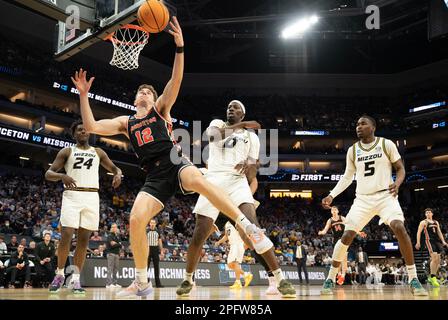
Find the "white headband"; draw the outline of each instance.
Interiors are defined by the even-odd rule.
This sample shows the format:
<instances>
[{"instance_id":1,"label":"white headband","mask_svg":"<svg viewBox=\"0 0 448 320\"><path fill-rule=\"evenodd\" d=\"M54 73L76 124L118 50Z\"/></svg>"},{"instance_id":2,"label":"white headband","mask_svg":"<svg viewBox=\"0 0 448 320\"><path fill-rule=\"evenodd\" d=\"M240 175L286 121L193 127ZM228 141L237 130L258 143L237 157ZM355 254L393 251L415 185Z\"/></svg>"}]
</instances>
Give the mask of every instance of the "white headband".
<instances>
[{"instance_id":1,"label":"white headband","mask_svg":"<svg viewBox=\"0 0 448 320\"><path fill-rule=\"evenodd\" d=\"M246 114L246 110L245 107L241 101L237 100L233 100L228 104L229 106L233 103L235 103L239 104L242 109L244 114Z\"/></svg>"}]
</instances>

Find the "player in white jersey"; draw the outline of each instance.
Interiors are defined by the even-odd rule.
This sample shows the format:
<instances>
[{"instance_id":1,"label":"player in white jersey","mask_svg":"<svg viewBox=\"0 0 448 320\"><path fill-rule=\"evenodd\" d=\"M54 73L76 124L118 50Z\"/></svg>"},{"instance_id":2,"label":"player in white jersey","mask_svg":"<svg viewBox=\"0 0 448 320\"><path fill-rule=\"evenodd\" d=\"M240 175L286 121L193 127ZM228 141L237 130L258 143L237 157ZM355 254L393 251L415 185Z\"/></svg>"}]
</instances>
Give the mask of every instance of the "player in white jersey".
<instances>
[{"instance_id":1,"label":"player in white jersey","mask_svg":"<svg viewBox=\"0 0 448 320\"><path fill-rule=\"evenodd\" d=\"M45 175L46 180L53 181L62 181L65 189L63 193L61 210L60 223L62 229L60 242L58 248L58 265L56 275L51 284L49 290L53 293L58 292L64 283L64 269L74 233L77 229L77 243L74 255L75 272L72 277L73 293L81 294L85 292L81 286L79 277L84 264L89 240L92 232L98 230L99 224L99 164L114 175L112 185L115 189L121 184L122 172L109 158L103 150L89 146L89 136L80 119L71 126L72 134L76 142L75 147L68 147L60 150L52 164ZM57 172L65 168L65 174Z\"/></svg>"},{"instance_id":2,"label":"player in white jersey","mask_svg":"<svg viewBox=\"0 0 448 320\"><path fill-rule=\"evenodd\" d=\"M404 224L404 216L398 200L399 188L405 178L405 170L403 162L395 144L390 140L375 136L376 122L372 117L364 115L357 122L356 131L359 141L349 148L346 159L346 167L344 175L327 197L322 200L322 205L328 209L332 203L333 199L345 190L352 182L356 173L356 198L345 220L345 230L340 240L336 243L333 253L333 261L327 278L323 285L322 294L332 294L336 275L349 247L357 233L363 229L376 214L380 217L380 223L386 223L393 231L399 243L400 250L405 261L409 275L409 282L411 290L415 295L428 295L418 279L414 261L412 244ZM396 181L392 180L392 166L396 172Z\"/></svg>"},{"instance_id":3,"label":"player in white jersey","mask_svg":"<svg viewBox=\"0 0 448 320\"><path fill-rule=\"evenodd\" d=\"M260 125L254 121L242 121L246 113L244 104L237 100L232 100L227 107L227 122L220 120L213 120L207 130L210 142L209 149L208 170L205 176L206 180L226 191L231 200L244 214L251 222L259 226L256 216L253 196L248 181L252 181L256 176L260 144L258 135L245 129L259 129ZM203 244L208 237L219 214L219 210L215 207L204 197L200 196L193 211L196 215L196 223L192 239L188 249L186 270L184 279L176 293L181 296L188 296L192 287L192 275L196 269ZM295 288L284 277L275 255L272 242L266 237L269 245L267 250L256 251L266 262L276 279L279 291L284 298L296 297Z\"/></svg>"},{"instance_id":4,"label":"player in white jersey","mask_svg":"<svg viewBox=\"0 0 448 320\"><path fill-rule=\"evenodd\" d=\"M243 262L244 255L246 248L244 242L239 233L230 221L227 221L224 227L224 236L220 240L215 243L215 247L217 247L223 243L228 242L230 248L228 253L227 260L227 266L235 272L235 283L229 288L234 289L241 289L242 287L241 280L240 280L244 273L244 278L245 282L244 286L248 287L253 277L254 276L250 273L245 274L241 267L241 263Z\"/></svg>"}]
</instances>

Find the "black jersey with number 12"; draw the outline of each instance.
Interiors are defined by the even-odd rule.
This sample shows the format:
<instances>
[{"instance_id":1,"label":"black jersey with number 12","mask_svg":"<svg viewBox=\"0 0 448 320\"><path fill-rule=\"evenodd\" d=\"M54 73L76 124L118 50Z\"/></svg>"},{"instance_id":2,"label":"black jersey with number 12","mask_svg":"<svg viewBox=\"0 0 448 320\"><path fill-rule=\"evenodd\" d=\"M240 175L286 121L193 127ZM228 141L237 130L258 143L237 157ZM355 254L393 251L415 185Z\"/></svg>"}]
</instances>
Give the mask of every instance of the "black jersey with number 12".
<instances>
[{"instance_id":1,"label":"black jersey with number 12","mask_svg":"<svg viewBox=\"0 0 448 320\"><path fill-rule=\"evenodd\" d=\"M131 144L142 166L150 164L160 159L168 158L173 147L173 146L177 147L172 132L172 123L165 120L157 111L154 106L145 117L137 118L135 115L129 116L127 128Z\"/></svg>"}]
</instances>

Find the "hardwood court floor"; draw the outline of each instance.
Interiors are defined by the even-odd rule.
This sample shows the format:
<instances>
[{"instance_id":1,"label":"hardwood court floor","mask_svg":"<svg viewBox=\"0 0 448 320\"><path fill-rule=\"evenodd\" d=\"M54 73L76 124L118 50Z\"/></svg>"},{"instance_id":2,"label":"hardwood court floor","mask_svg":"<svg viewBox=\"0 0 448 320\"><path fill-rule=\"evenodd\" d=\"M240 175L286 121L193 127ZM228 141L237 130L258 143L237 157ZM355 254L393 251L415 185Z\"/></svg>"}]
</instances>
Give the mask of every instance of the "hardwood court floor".
<instances>
[{"instance_id":1,"label":"hardwood court floor","mask_svg":"<svg viewBox=\"0 0 448 320\"><path fill-rule=\"evenodd\" d=\"M414 297L411 293L407 286L384 286L377 288L362 286L346 286L336 288L333 296L321 296L320 293L321 286L296 286L297 292L297 300L443 300L448 301L448 287L434 288L428 288L429 293L429 297ZM189 298L176 298L175 287L163 288L156 288L152 294L147 298L150 300L274 300L283 299L279 296L268 296L264 294L266 287L262 286L252 286L254 287L245 288L238 290L232 290L225 287L199 287L193 290ZM56 294L49 294L47 289L40 289L0 289L0 300L115 300L115 294L118 290L117 289L95 288L86 288L86 295L74 295L68 289L64 289Z\"/></svg>"}]
</instances>

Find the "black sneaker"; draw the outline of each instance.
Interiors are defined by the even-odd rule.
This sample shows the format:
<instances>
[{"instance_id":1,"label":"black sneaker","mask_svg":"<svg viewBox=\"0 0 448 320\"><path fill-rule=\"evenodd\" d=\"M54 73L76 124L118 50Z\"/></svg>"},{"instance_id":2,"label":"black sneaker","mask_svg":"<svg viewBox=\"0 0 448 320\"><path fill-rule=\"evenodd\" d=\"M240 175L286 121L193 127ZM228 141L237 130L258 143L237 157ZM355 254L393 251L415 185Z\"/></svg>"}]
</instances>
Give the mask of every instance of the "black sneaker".
<instances>
[{"instance_id":1,"label":"black sneaker","mask_svg":"<svg viewBox=\"0 0 448 320\"><path fill-rule=\"evenodd\" d=\"M184 280L178 288L177 287L176 294L179 296L184 297L188 297L193 287L193 284L188 281Z\"/></svg>"}]
</instances>

